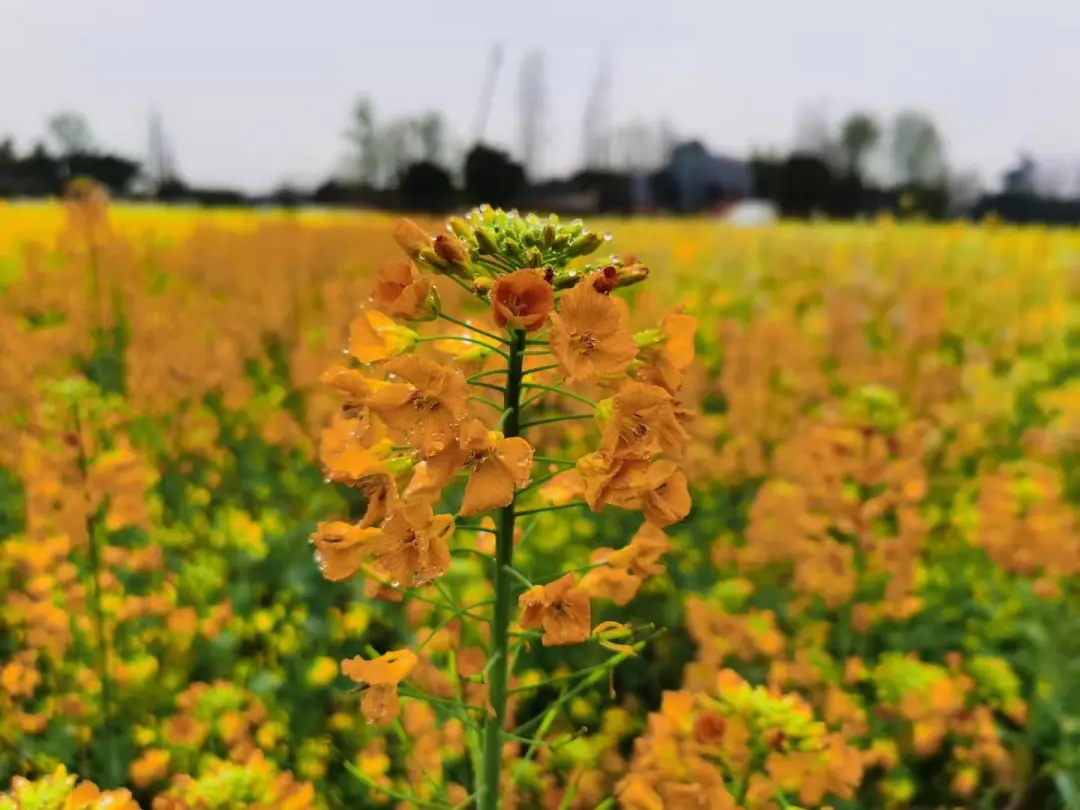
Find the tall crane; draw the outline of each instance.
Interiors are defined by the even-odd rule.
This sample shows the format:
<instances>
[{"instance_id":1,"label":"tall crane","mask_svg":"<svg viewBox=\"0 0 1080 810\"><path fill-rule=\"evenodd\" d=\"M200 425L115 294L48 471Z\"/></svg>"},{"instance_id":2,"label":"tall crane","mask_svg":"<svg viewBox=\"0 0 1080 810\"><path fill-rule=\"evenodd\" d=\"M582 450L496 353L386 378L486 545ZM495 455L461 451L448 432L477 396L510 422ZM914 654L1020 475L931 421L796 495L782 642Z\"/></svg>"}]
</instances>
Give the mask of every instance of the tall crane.
<instances>
[{"instance_id":1,"label":"tall crane","mask_svg":"<svg viewBox=\"0 0 1080 810\"><path fill-rule=\"evenodd\" d=\"M493 45L489 59L487 73L478 105L474 127L474 143L480 143L485 132L492 104L498 73L502 63L503 51L502 45L497 43Z\"/></svg>"}]
</instances>

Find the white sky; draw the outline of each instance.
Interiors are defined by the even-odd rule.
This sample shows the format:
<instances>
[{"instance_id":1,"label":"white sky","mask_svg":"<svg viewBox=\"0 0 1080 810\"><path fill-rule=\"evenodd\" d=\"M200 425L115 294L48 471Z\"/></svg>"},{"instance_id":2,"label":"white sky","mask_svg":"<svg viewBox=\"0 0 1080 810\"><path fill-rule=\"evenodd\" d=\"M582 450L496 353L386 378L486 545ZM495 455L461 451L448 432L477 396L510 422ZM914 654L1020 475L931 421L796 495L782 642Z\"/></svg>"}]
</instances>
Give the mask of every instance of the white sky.
<instances>
[{"instance_id":1,"label":"white sky","mask_svg":"<svg viewBox=\"0 0 1080 810\"><path fill-rule=\"evenodd\" d=\"M948 140L953 167L978 170L991 184L1023 147L1039 156L1080 161L1080 2L1069 0L910 0L888 3L872 0L586 0L398 0L0 0L0 134L12 134L23 149L43 133L45 118L61 108L86 113L99 143L144 157L150 108L159 109L182 174L189 182L266 189L282 181L315 182L337 166L346 149L342 136L353 100L367 92L385 118L429 108L441 110L462 139L471 129L491 45L499 40L506 51L487 138L513 148L517 141L517 66L527 51L542 46L546 58L550 119L542 163L546 174L578 165L582 150L582 110L603 42L610 43L614 76L611 100L614 120L667 118L682 136L698 136L716 150L744 156L752 147L783 147L791 143L797 118L810 106L821 107L834 121L855 106L886 115L910 105L932 113Z\"/></svg>"}]
</instances>

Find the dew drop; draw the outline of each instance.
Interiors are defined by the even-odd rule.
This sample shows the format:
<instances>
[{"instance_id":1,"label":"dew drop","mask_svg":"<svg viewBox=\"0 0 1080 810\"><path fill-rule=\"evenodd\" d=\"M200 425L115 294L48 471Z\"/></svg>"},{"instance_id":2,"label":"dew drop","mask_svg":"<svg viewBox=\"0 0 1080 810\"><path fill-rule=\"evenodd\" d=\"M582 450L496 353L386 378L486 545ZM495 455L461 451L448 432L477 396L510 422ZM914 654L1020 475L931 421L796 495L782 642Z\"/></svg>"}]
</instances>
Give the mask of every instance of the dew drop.
<instances>
[{"instance_id":1,"label":"dew drop","mask_svg":"<svg viewBox=\"0 0 1080 810\"><path fill-rule=\"evenodd\" d=\"M349 351L348 348L344 348L343 350L342 348L342 354L345 355L349 355Z\"/></svg>"},{"instance_id":2,"label":"dew drop","mask_svg":"<svg viewBox=\"0 0 1080 810\"><path fill-rule=\"evenodd\" d=\"M394 580L390 580L389 583L390 587L395 588L396 588L400 587L400 583L398 581Z\"/></svg>"},{"instance_id":3,"label":"dew drop","mask_svg":"<svg viewBox=\"0 0 1080 810\"><path fill-rule=\"evenodd\" d=\"M610 241L613 237L611 233L604 233L602 237L604 241Z\"/></svg>"}]
</instances>

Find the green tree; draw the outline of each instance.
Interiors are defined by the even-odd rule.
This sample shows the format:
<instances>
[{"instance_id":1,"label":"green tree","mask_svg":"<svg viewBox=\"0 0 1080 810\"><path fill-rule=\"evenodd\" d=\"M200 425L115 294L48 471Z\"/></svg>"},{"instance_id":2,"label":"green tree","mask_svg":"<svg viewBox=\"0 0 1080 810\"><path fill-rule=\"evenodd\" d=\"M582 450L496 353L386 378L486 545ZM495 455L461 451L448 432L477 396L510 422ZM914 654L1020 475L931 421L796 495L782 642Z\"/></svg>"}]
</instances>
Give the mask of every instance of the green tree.
<instances>
[{"instance_id":1,"label":"green tree","mask_svg":"<svg viewBox=\"0 0 1080 810\"><path fill-rule=\"evenodd\" d=\"M843 152L846 169L850 176L861 177L865 169L864 163L867 155L880 141L881 133L878 123L872 116L866 113L854 112L847 117L841 124L840 145Z\"/></svg>"},{"instance_id":2,"label":"green tree","mask_svg":"<svg viewBox=\"0 0 1080 810\"><path fill-rule=\"evenodd\" d=\"M943 185L948 175L944 141L934 121L926 114L916 110L905 110L898 113L892 122L890 147L895 172L902 183L936 186Z\"/></svg>"},{"instance_id":3,"label":"green tree","mask_svg":"<svg viewBox=\"0 0 1080 810\"><path fill-rule=\"evenodd\" d=\"M376 185L382 172L383 163L382 156L382 144L379 135L373 102L368 97L363 97L355 105L352 112L350 126L344 135L353 148L353 153L350 157L350 162L354 168L357 179L363 184L370 186Z\"/></svg>"},{"instance_id":4,"label":"green tree","mask_svg":"<svg viewBox=\"0 0 1080 810\"><path fill-rule=\"evenodd\" d=\"M89 124L85 117L79 113L68 111L64 111L54 114L48 121L47 127L49 135L55 143L62 157L66 158L76 154L86 153L92 150L94 141Z\"/></svg>"}]
</instances>

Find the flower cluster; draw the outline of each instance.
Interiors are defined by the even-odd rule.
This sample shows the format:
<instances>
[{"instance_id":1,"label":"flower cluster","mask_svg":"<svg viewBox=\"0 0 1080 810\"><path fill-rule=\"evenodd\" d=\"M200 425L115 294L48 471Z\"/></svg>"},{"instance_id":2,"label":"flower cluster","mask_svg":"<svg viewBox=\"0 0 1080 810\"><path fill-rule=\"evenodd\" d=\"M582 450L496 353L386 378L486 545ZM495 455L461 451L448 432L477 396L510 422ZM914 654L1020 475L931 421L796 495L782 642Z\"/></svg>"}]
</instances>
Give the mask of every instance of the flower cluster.
<instances>
[{"instance_id":1,"label":"flower cluster","mask_svg":"<svg viewBox=\"0 0 1080 810\"><path fill-rule=\"evenodd\" d=\"M367 502L359 522L324 521L311 538L325 578L341 582L360 572L407 594L437 582L451 571L454 552L467 552L489 562L494 607L484 629L487 664L469 685L488 708L477 794L482 807L497 807L503 787L498 775L506 729L512 725L508 688L523 641L536 632L544 647L578 644L593 638L591 595L612 595L625 606L644 579L664 572L660 559L669 546L661 530L687 516L691 500L681 462L688 437L677 397L693 356L694 319L671 311L656 329L634 335L627 305L614 291L647 278L647 268L619 257L589 265L575 261L598 248L604 238L574 224L482 208L448 222L447 232L433 237L409 219L398 224L393 236L409 258L379 268L369 301L350 324L347 351L361 367L337 366L323 378L341 397L341 410L320 443L327 480L361 490ZM574 570L536 584L512 563L524 519L580 504L598 512L606 506L641 512L647 522L623 549L598 549L584 579ZM399 685L409 678L431 681L431 661L403 648L372 659L357 657L343 662L342 671L363 687L362 711L369 720L388 724L400 715ZM525 438L528 429L590 419L600 426L599 447L575 463L538 453L536 441L558 449L558 437ZM449 314L453 287L443 292L423 270L430 270L488 308L487 322ZM520 508L544 495L533 480L538 464L574 495L560 503ZM454 601L439 601L451 621L476 621L478 613ZM495 538L489 553L456 539L462 529ZM454 329L424 338L409 325L440 320ZM510 610L517 592L519 631L512 631ZM463 520L495 512L494 525ZM580 391L585 385L604 394L598 401ZM443 600L454 596L439 586Z\"/></svg>"}]
</instances>

